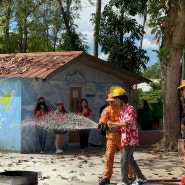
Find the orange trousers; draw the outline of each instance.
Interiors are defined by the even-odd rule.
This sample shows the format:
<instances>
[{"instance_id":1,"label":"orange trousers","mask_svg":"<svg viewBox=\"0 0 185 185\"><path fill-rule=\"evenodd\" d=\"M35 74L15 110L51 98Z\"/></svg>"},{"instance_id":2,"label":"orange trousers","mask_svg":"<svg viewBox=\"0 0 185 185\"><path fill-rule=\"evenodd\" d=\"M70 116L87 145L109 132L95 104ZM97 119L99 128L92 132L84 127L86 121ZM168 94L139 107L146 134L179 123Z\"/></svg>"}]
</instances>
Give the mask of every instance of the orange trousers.
<instances>
[{"instance_id":1,"label":"orange trousers","mask_svg":"<svg viewBox=\"0 0 185 185\"><path fill-rule=\"evenodd\" d=\"M105 156L106 160L104 168L104 171L103 178L111 179L113 172L113 168L114 158L117 148L120 152L122 151L121 142L121 135L118 133L114 133L108 132L106 136L107 138L106 151ZM135 178L136 176L132 168L129 165L129 169L128 176L130 178Z\"/></svg>"}]
</instances>

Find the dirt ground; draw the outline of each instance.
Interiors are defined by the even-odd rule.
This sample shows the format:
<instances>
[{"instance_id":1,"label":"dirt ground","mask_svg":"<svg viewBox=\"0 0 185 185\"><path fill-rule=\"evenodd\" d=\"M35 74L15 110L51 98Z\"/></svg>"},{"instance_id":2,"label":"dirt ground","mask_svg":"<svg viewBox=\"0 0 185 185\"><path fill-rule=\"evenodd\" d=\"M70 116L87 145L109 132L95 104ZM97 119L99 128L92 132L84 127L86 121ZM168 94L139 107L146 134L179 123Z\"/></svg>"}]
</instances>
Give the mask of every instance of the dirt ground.
<instances>
[{"instance_id":1,"label":"dirt ground","mask_svg":"<svg viewBox=\"0 0 185 185\"><path fill-rule=\"evenodd\" d=\"M25 154L6 152L0 152L0 171L17 171L21 170L28 171L33 171L38 173L38 185L96 185L101 177L103 172L105 160L104 154L105 152L105 148L97 147L90 147L88 151L88 155L82 155L80 151L79 147L72 147L65 150L62 155L57 155L53 152L47 152L44 154ZM142 148L138 148L134 154L134 156L140 167L143 173L147 178L149 182L147 184L151 184L155 185L160 184L181 184L181 179L185 174L185 166L182 157L179 157L177 152L167 152L153 151L152 149ZM111 180L111 184L115 184L121 180L120 167L120 154L118 151L115 156L114 166L113 173Z\"/></svg>"}]
</instances>

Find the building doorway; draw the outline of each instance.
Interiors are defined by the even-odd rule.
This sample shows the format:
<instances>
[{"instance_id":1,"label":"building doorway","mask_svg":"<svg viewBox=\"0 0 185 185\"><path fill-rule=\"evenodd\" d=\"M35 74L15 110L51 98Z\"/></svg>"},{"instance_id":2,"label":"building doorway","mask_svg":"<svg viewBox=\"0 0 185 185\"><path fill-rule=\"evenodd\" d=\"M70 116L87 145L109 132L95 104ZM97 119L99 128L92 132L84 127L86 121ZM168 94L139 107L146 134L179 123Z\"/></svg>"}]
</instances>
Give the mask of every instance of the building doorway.
<instances>
[{"instance_id":1,"label":"building doorway","mask_svg":"<svg viewBox=\"0 0 185 185\"><path fill-rule=\"evenodd\" d=\"M75 112L76 114L78 107L79 107L82 96L82 87L70 87L70 112ZM69 144L74 143L78 143L79 141L79 134L77 130L75 131L70 131L69 134Z\"/></svg>"}]
</instances>

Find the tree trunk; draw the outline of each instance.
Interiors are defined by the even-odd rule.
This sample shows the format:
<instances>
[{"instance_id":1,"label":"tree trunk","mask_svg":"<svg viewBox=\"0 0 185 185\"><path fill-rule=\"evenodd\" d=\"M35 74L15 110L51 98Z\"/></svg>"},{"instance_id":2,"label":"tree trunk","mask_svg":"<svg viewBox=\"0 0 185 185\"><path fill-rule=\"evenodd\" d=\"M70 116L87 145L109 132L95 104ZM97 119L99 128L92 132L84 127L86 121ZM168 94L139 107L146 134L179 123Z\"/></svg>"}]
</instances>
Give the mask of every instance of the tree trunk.
<instances>
[{"instance_id":1,"label":"tree trunk","mask_svg":"<svg viewBox=\"0 0 185 185\"><path fill-rule=\"evenodd\" d=\"M144 11L143 18L143 26L142 24L143 31L144 32L145 25L147 20L147 8L146 6ZM142 35L140 41L140 48L142 49L143 42L144 34L143 32Z\"/></svg>"},{"instance_id":2,"label":"tree trunk","mask_svg":"<svg viewBox=\"0 0 185 185\"><path fill-rule=\"evenodd\" d=\"M180 62L182 55L183 49L185 45L185 10L185 6L182 2L179 6L174 8L169 11L168 16L173 16L174 23L175 27L173 30L173 32L169 31L169 35L165 35L163 38L162 48L166 47L169 50L170 56L166 56L166 58L161 60L162 83L163 103L163 129L164 137L161 143L163 148L171 150L177 149L177 142L180 135L180 117L179 100L178 96L179 94L177 88L179 86L180 76Z\"/></svg>"},{"instance_id":3,"label":"tree trunk","mask_svg":"<svg viewBox=\"0 0 185 185\"><path fill-rule=\"evenodd\" d=\"M6 53L10 53L11 52L10 47L10 27L9 27L11 16L11 10L10 5L11 7L10 3L11 5L11 1L7 1L7 9L6 14L5 18L6 16L6 21L4 30L5 42Z\"/></svg>"},{"instance_id":4,"label":"tree trunk","mask_svg":"<svg viewBox=\"0 0 185 185\"><path fill-rule=\"evenodd\" d=\"M179 103L178 92L177 88L179 84L180 70L180 61L179 63L181 56L181 49L176 50L175 48L171 50L171 56L168 62L168 65L163 65L162 70L162 83L163 103L163 132L164 136L163 143L163 148L170 149L170 150L177 149L177 139L179 138L180 134L180 116Z\"/></svg>"},{"instance_id":5,"label":"tree trunk","mask_svg":"<svg viewBox=\"0 0 185 185\"><path fill-rule=\"evenodd\" d=\"M75 50L75 43L74 45L72 37L72 33L69 17L69 15L67 15L67 11L66 13L62 4L62 1L60 0L58 0L60 7L64 22L66 28L66 32L69 37L70 44L71 48L71 50ZM71 3L66 3L69 4ZM69 8L68 6L67 8Z\"/></svg>"},{"instance_id":6,"label":"tree trunk","mask_svg":"<svg viewBox=\"0 0 185 185\"><path fill-rule=\"evenodd\" d=\"M99 33L100 23L101 9L101 0L97 0L96 7L95 23L94 34L94 45L93 43L94 48L94 50L93 48L94 53L93 55L97 57L98 57L98 39Z\"/></svg>"}]
</instances>

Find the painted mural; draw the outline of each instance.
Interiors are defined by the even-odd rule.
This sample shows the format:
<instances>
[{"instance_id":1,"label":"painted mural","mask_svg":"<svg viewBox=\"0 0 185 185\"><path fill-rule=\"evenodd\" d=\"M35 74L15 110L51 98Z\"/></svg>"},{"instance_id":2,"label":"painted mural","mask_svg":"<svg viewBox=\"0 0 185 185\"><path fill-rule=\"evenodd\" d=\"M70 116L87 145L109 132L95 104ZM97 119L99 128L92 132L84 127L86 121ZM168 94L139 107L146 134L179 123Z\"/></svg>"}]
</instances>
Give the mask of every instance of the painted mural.
<instances>
[{"instance_id":1,"label":"painted mural","mask_svg":"<svg viewBox=\"0 0 185 185\"><path fill-rule=\"evenodd\" d=\"M6 111L9 106L10 101L12 97L11 93L8 93L4 95L5 96L0 97L0 104L3 104L4 106L4 111L5 109Z\"/></svg>"},{"instance_id":2,"label":"painted mural","mask_svg":"<svg viewBox=\"0 0 185 185\"><path fill-rule=\"evenodd\" d=\"M1 78L0 81L1 86L0 91L0 148L2 148L6 150L15 150L20 151L21 145L20 146L20 141L21 137L20 136L21 110L21 83L19 79L5 79Z\"/></svg>"},{"instance_id":3,"label":"painted mural","mask_svg":"<svg viewBox=\"0 0 185 185\"><path fill-rule=\"evenodd\" d=\"M44 96L46 103L53 111L55 108L55 104L57 100L61 99L64 103L66 110L69 111L70 107L69 103L70 93L69 91L70 87L82 87L82 98L87 98L89 105L93 112L93 120L98 124L99 116L99 109L104 103L105 98L109 92L110 86L121 86L125 88L120 80L115 77L79 64L73 64L63 71L62 71L55 76L48 80L34 79L23 78L19 79L0 79L1 84L0 93L0 123L1 127L0 136L0 148L10 150L20 151L23 153L34 153L40 151L37 132L35 126L28 121L34 119L33 112L39 97ZM102 137L99 130L92 128L89 139L89 143L100 145L102 144ZM54 152L54 134L53 130L50 130L47 139L46 150ZM69 133L67 133L64 138L63 149L69 147ZM18 127L10 127L15 124ZM24 128L22 125L24 122Z\"/></svg>"}]
</instances>

